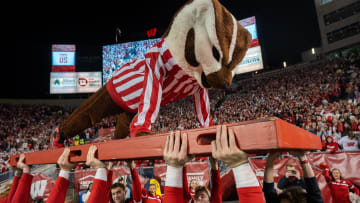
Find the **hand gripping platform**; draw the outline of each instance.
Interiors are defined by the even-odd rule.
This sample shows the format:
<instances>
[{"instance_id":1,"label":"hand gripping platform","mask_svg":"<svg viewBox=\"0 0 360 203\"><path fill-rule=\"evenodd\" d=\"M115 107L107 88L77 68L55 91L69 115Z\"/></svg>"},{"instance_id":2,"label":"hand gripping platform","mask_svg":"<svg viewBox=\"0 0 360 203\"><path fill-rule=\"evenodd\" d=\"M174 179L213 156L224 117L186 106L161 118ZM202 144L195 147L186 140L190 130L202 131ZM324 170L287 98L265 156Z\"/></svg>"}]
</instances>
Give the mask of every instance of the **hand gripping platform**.
<instances>
[{"instance_id":1,"label":"hand gripping platform","mask_svg":"<svg viewBox=\"0 0 360 203\"><path fill-rule=\"evenodd\" d=\"M272 151L286 151L290 149L294 150L298 149L305 150L314 150L321 149L321 141L318 136L296 126L277 118L268 118L227 124L227 128L231 128L234 132L238 147L248 153L262 153ZM98 148L96 157L100 160L115 160L138 159L151 159L162 158L166 138L170 133L153 135L126 139L108 141L106 142L94 143ZM180 131L188 134L188 153L199 156L211 155L211 141L216 139L216 126ZM40 164L56 164L58 157L63 153L63 148L58 149L29 153L25 154L25 163L29 165ZM70 156L70 162L85 162L90 144L70 147L71 151ZM16 165L19 155L10 156L10 161L11 165Z\"/></svg>"}]
</instances>

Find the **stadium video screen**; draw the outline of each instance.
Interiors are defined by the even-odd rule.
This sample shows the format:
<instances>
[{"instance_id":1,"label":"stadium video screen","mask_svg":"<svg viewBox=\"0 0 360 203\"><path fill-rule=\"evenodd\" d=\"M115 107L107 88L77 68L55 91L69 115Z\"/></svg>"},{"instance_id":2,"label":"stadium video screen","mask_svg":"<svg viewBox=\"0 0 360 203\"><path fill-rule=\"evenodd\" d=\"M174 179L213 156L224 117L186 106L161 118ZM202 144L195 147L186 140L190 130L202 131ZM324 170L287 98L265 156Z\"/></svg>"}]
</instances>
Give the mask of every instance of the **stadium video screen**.
<instances>
[{"instance_id":1,"label":"stadium video screen","mask_svg":"<svg viewBox=\"0 0 360 203\"><path fill-rule=\"evenodd\" d=\"M155 44L160 41L160 37L156 39L154 39L139 41L111 45L103 46L103 84L106 84L110 79L115 70L119 68L129 62L135 59L144 59L144 55L148 49L149 49Z\"/></svg>"},{"instance_id":2,"label":"stadium video screen","mask_svg":"<svg viewBox=\"0 0 360 203\"><path fill-rule=\"evenodd\" d=\"M252 41L250 46L241 64L236 67L234 73L238 74L255 71L258 70L263 69L263 61L261 51L261 47L259 43L258 34L257 36L256 21L255 16L238 21L243 27L249 31L252 36Z\"/></svg>"},{"instance_id":3,"label":"stadium video screen","mask_svg":"<svg viewBox=\"0 0 360 203\"><path fill-rule=\"evenodd\" d=\"M148 49L149 49L155 44L160 41L160 38L154 39L139 41L117 44L103 46L103 84L106 84L110 79L115 70L119 68L125 64L135 59L144 59L144 55ZM263 69L263 63L260 44L259 43L256 26L256 22L255 17L251 17L239 21L239 23L245 27L252 35L252 41L250 47L247 52L241 64L235 69L235 73L239 74Z\"/></svg>"},{"instance_id":4,"label":"stadium video screen","mask_svg":"<svg viewBox=\"0 0 360 203\"><path fill-rule=\"evenodd\" d=\"M65 45L56 44L52 45L52 72L75 72L75 45Z\"/></svg>"}]
</instances>

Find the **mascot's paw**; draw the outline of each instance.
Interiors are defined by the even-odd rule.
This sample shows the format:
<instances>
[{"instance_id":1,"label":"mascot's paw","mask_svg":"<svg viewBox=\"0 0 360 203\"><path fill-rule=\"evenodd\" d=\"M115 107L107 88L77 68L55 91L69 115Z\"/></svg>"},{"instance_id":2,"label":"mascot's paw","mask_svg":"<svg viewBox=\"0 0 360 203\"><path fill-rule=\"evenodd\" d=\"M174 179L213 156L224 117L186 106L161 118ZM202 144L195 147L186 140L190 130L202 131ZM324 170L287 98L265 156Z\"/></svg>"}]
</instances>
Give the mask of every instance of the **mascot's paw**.
<instances>
[{"instance_id":1,"label":"mascot's paw","mask_svg":"<svg viewBox=\"0 0 360 203\"><path fill-rule=\"evenodd\" d=\"M60 148L64 147L65 136L63 134L59 129L59 126L57 126L54 131L52 136L53 136L52 142L51 144L53 149Z\"/></svg>"},{"instance_id":2,"label":"mascot's paw","mask_svg":"<svg viewBox=\"0 0 360 203\"><path fill-rule=\"evenodd\" d=\"M138 132L136 135L136 137L144 136L149 135L151 135L151 133L147 132Z\"/></svg>"}]
</instances>

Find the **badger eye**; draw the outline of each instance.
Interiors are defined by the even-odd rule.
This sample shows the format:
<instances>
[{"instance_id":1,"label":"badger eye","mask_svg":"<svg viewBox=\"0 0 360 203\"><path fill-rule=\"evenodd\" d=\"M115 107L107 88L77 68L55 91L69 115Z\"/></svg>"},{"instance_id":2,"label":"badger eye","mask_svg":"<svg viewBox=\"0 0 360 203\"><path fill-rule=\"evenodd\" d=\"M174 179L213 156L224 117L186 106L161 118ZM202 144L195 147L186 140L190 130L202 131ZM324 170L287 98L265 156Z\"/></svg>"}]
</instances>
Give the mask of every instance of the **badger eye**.
<instances>
[{"instance_id":1,"label":"badger eye","mask_svg":"<svg viewBox=\"0 0 360 203\"><path fill-rule=\"evenodd\" d=\"M219 52L215 46L213 46L212 49L213 56L218 62L220 58L220 56Z\"/></svg>"}]
</instances>

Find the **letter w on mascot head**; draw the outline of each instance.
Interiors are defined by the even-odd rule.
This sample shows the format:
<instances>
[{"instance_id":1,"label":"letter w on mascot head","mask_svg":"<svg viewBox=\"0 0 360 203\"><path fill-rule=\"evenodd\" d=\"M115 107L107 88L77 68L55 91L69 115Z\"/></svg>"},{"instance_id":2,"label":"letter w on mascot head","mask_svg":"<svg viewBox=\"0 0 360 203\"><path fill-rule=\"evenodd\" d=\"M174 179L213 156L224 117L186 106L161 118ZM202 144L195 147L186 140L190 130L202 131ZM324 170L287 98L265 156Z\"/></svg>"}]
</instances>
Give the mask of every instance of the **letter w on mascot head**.
<instances>
[{"instance_id":1,"label":"letter w on mascot head","mask_svg":"<svg viewBox=\"0 0 360 203\"><path fill-rule=\"evenodd\" d=\"M151 124L156 120L160 107L177 100L192 95L196 114L199 122L204 127L212 125L207 88L225 89L231 85L235 67L240 64L251 42L251 34L241 26L228 10L221 5L217 0L191 0L178 10L161 40L145 53L145 59L137 59L119 68L105 86L99 90L81 105L59 126L54 129L52 147L62 147L65 139L71 137L96 124L103 118L113 115L119 115L115 131L115 138L123 138L129 136L139 136L151 133Z\"/></svg>"}]
</instances>

